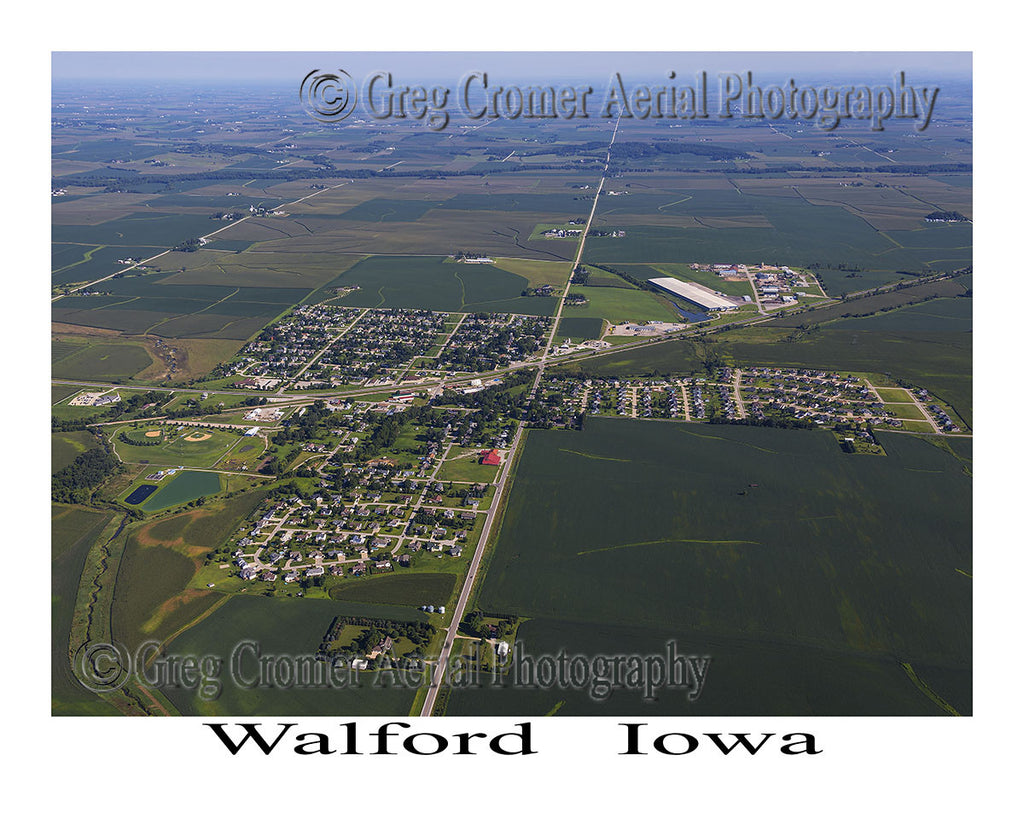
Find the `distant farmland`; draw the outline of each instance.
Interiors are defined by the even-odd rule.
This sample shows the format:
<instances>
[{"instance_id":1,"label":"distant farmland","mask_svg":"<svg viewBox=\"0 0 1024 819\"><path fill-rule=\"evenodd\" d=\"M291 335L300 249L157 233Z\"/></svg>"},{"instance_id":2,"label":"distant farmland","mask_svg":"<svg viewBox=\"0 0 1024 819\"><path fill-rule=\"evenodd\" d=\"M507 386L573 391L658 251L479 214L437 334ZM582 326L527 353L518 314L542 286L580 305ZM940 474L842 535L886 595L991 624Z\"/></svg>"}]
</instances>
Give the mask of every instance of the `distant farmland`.
<instances>
[{"instance_id":1,"label":"distant farmland","mask_svg":"<svg viewBox=\"0 0 1024 819\"><path fill-rule=\"evenodd\" d=\"M971 264L972 232L971 224L921 226L914 230L876 230L869 222L838 206L814 205L804 200L784 195L738 196L735 191L713 191L701 198L692 196L670 212L682 222L688 214L698 221L682 227L659 223L663 212L636 196L619 197L603 202L597 213L605 224L629 224L625 238L591 238L587 243L583 261L598 263L670 263L683 262L720 263L724 261L754 264L764 261L798 266L821 265L827 269L841 266L894 275L897 271L948 271ZM766 220L770 227L708 227L708 216ZM843 273L833 270L825 283L831 292L845 292ZM845 280L854 284L848 289L862 289L881 283L885 276ZM629 211L628 222L615 219L623 207ZM644 213L656 217L644 225ZM779 183L778 193L783 193L786 183Z\"/></svg>"},{"instance_id":2,"label":"distant farmland","mask_svg":"<svg viewBox=\"0 0 1024 819\"><path fill-rule=\"evenodd\" d=\"M969 674L971 651L971 584L962 572L971 573L971 481L957 458L921 439L893 434L883 436L887 457L845 455L829 433L720 426L696 426L588 418L585 432L531 431L517 474L495 553L479 596L482 609L579 624L566 631L582 646L595 647L590 635L612 624L631 630L642 644L644 632L679 637L696 651L729 657L718 677L719 690L704 713L750 713L751 703L763 703L763 713L893 713L893 703L916 701L896 660L936 669L949 686L942 694L962 711L970 711ZM757 684L768 645L804 668L840 663L846 680L860 679L873 696L850 702L827 674L803 673L780 712L749 689ZM932 712L933 706L923 695L906 713ZM537 624L537 646L548 646L554 639ZM608 651L623 651L630 641L617 638L608 642Z\"/></svg>"}]
</instances>

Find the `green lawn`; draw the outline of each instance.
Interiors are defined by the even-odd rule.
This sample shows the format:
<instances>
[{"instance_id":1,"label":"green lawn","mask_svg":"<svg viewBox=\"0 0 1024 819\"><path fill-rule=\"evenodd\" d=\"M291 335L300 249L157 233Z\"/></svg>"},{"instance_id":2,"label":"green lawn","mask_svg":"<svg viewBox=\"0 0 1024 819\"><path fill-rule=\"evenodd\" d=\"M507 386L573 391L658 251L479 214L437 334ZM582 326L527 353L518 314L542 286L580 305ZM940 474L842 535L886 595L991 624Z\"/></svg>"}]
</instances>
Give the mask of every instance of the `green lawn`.
<instances>
[{"instance_id":1,"label":"green lawn","mask_svg":"<svg viewBox=\"0 0 1024 819\"><path fill-rule=\"evenodd\" d=\"M149 428L164 432L163 443L153 446L137 446L120 439L121 426L110 428L115 450L122 461L130 463L142 463L165 466L183 466L210 467L241 438L237 431L198 428L185 426L180 431L174 425L158 425ZM137 435L138 431L125 426L125 435ZM211 436L202 440L187 440L190 436L195 439L206 435Z\"/></svg>"},{"instance_id":2,"label":"green lawn","mask_svg":"<svg viewBox=\"0 0 1024 819\"><path fill-rule=\"evenodd\" d=\"M443 481L454 481L488 483L493 482L496 477L499 467L479 464L481 448L452 447L448 458L442 463L436 475L437 479Z\"/></svg>"}]
</instances>

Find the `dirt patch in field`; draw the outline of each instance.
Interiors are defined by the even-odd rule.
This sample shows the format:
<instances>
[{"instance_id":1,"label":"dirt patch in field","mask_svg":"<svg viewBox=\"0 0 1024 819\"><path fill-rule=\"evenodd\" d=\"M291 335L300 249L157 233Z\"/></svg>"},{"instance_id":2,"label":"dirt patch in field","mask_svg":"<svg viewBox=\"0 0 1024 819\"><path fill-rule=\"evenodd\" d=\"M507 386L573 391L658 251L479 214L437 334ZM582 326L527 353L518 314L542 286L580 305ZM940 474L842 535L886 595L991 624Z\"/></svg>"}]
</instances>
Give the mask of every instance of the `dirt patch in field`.
<instances>
[{"instance_id":1,"label":"dirt patch in field","mask_svg":"<svg viewBox=\"0 0 1024 819\"><path fill-rule=\"evenodd\" d=\"M193 433L187 436L183 439L189 442L198 442L208 440L213 436L209 433Z\"/></svg>"},{"instance_id":2,"label":"dirt patch in field","mask_svg":"<svg viewBox=\"0 0 1024 819\"><path fill-rule=\"evenodd\" d=\"M160 437L162 432L153 430L145 432L145 437L150 438Z\"/></svg>"},{"instance_id":3,"label":"dirt patch in field","mask_svg":"<svg viewBox=\"0 0 1024 819\"><path fill-rule=\"evenodd\" d=\"M204 510L195 510L148 523L135 532L134 536L141 546L154 546L185 547L184 538L180 535L172 539L157 537L153 536L152 531L155 527L166 526L172 521L177 521L183 518L189 518L193 520L201 515L205 514ZM182 531L187 524L180 524Z\"/></svg>"},{"instance_id":4,"label":"dirt patch in field","mask_svg":"<svg viewBox=\"0 0 1024 819\"><path fill-rule=\"evenodd\" d=\"M63 341L62 335L77 336L89 336L118 337L122 335L119 331L106 328L97 328L58 322L51 322L51 328L52 338L56 341Z\"/></svg>"},{"instance_id":5,"label":"dirt patch in field","mask_svg":"<svg viewBox=\"0 0 1024 819\"><path fill-rule=\"evenodd\" d=\"M212 593L207 590L187 589L163 602L157 610L142 627L143 632L150 633L158 627L169 615L182 606L204 598L210 597Z\"/></svg>"}]
</instances>

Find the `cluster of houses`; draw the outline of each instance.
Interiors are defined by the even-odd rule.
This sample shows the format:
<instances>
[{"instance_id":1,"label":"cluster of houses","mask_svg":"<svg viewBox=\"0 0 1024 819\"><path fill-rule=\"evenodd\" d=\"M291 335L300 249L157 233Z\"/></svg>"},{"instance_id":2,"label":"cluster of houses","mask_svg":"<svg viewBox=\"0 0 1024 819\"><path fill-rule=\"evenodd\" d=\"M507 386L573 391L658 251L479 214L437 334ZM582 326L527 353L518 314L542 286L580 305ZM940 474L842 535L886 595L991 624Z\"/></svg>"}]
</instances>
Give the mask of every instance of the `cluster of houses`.
<instances>
[{"instance_id":1,"label":"cluster of houses","mask_svg":"<svg viewBox=\"0 0 1024 819\"><path fill-rule=\"evenodd\" d=\"M341 495L317 495L308 503L297 496L274 504L264 511L243 537L239 538L232 553L233 566L243 580L275 582L280 572L285 583L326 577L360 576L410 566L413 555L420 551L462 557L469 531L476 523L476 509L486 489L486 485L476 485L479 497L466 497L462 510L445 506L444 484L439 482L416 483L411 486L415 494L403 494L397 490L410 488L410 480L393 477L389 500L382 492L370 489L359 492L356 502L345 503ZM430 521L442 521L426 524L417 522L417 513ZM363 476L370 483L368 474Z\"/></svg>"},{"instance_id":2,"label":"cluster of houses","mask_svg":"<svg viewBox=\"0 0 1024 819\"><path fill-rule=\"evenodd\" d=\"M934 403L927 404L927 412L930 413L933 419L945 432L952 433L959 433L961 429L942 407ZM928 394L927 390L921 389L915 392L919 399L928 400Z\"/></svg>"},{"instance_id":3,"label":"cluster of houses","mask_svg":"<svg viewBox=\"0 0 1024 819\"><path fill-rule=\"evenodd\" d=\"M577 413L648 418L655 417L706 422L714 418L736 419L749 418L755 422L794 419L821 425L868 422L874 425L899 429L907 426L865 380L856 376L813 369L791 369L760 367L739 370L723 366L710 377L691 377L671 380L662 378L612 379L582 379L569 376L546 376L544 383L544 400L553 406L562 405L566 411L557 422L569 424ZM927 404L927 411L941 430L950 433L960 432L960 427L939 404ZM918 390L915 395L927 401L927 391Z\"/></svg>"},{"instance_id":4,"label":"cluster of houses","mask_svg":"<svg viewBox=\"0 0 1024 819\"><path fill-rule=\"evenodd\" d=\"M217 374L247 376L235 386L260 388L257 378L285 379L292 377L306 366L329 342L337 328L351 323L359 314L359 310L328 305L302 305L278 322L264 329L255 340L246 345L232 361L218 369Z\"/></svg>"},{"instance_id":5,"label":"cluster of houses","mask_svg":"<svg viewBox=\"0 0 1024 819\"><path fill-rule=\"evenodd\" d=\"M436 358L435 368L451 372L483 372L525 360L539 351L552 327L551 318L510 314L498 314L478 313L465 316ZM550 287L546 285L537 289L550 291Z\"/></svg>"},{"instance_id":6,"label":"cluster of houses","mask_svg":"<svg viewBox=\"0 0 1024 819\"><path fill-rule=\"evenodd\" d=\"M335 386L343 384L392 384L401 376L397 369L408 364L413 358L423 355L442 338L449 314L426 310L376 309L367 311L354 326L333 342L304 376L310 381L304 386Z\"/></svg>"},{"instance_id":7,"label":"cluster of houses","mask_svg":"<svg viewBox=\"0 0 1024 819\"><path fill-rule=\"evenodd\" d=\"M876 419L882 422L897 421L888 425L897 427L902 425L887 412L874 391L862 380L856 377L823 371L806 369L791 370L764 367L741 371L741 395L748 404L751 416L758 420L765 420L769 415L773 415L810 421L820 425L838 423L860 419Z\"/></svg>"},{"instance_id":8,"label":"cluster of houses","mask_svg":"<svg viewBox=\"0 0 1024 819\"><path fill-rule=\"evenodd\" d=\"M236 358L216 371L217 375L244 375L234 386L251 389L276 389L280 383L291 380L293 387L301 389L357 384L369 386L392 384L399 374L397 369L432 347L442 335L449 314L425 310L376 309L365 310L322 304L300 306L282 320L264 329L257 338L242 349Z\"/></svg>"}]
</instances>

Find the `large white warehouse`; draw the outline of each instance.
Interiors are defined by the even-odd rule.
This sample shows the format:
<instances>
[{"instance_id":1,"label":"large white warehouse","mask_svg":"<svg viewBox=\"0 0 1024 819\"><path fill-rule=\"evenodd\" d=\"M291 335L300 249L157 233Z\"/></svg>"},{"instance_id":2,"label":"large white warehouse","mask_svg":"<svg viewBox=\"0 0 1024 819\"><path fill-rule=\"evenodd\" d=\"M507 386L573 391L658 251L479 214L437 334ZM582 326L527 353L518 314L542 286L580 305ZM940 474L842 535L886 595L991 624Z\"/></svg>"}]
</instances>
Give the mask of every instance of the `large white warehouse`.
<instances>
[{"instance_id":1,"label":"large white warehouse","mask_svg":"<svg viewBox=\"0 0 1024 819\"><path fill-rule=\"evenodd\" d=\"M675 296L680 297L707 310L718 310L731 309L737 306L734 302L708 289L693 283L684 282L674 278L667 277L663 278L649 278L647 282Z\"/></svg>"}]
</instances>

